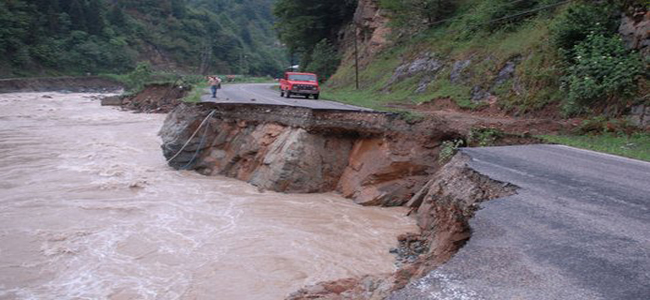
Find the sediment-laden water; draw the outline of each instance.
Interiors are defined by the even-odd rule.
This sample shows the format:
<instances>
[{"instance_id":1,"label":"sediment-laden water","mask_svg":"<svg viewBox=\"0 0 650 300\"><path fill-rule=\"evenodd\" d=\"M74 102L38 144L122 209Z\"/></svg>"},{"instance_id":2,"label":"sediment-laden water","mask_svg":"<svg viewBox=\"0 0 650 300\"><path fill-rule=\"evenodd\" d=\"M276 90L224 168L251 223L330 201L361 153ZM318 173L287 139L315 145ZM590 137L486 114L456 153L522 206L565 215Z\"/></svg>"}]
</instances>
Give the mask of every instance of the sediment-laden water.
<instances>
[{"instance_id":1,"label":"sediment-laden water","mask_svg":"<svg viewBox=\"0 0 650 300\"><path fill-rule=\"evenodd\" d=\"M0 95L0 299L279 299L306 284L371 273L392 272L394 259L387 251L395 245L397 234L416 230L414 222L404 216L405 210L361 207L334 194L296 195L258 192L256 188L239 181L218 177L206 177L190 172L178 172L167 167L159 147L160 143L157 133L164 119L163 115L134 114L100 106L93 94L21 93Z\"/></svg>"}]
</instances>

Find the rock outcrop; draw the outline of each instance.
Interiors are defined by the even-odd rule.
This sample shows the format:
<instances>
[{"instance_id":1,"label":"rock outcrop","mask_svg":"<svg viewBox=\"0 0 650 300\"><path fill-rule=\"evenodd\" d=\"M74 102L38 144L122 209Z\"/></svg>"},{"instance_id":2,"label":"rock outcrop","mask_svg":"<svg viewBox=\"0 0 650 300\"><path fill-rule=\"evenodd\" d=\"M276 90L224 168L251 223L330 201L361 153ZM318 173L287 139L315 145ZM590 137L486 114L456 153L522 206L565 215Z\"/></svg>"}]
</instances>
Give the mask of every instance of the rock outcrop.
<instances>
[{"instance_id":1,"label":"rock outcrop","mask_svg":"<svg viewBox=\"0 0 650 300\"><path fill-rule=\"evenodd\" d=\"M363 44L361 56L362 61L376 54L388 44L387 36L390 34L391 30L388 25L389 19L385 16L383 11L379 7L377 0L360 0L353 18L354 28L348 28L346 37L356 38ZM346 38L347 49L353 49L349 46L354 42L350 38Z\"/></svg>"},{"instance_id":2,"label":"rock outcrop","mask_svg":"<svg viewBox=\"0 0 650 300\"><path fill-rule=\"evenodd\" d=\"M635 49L640 51L644 57L650 56L650 10L639 8L630 14L623 14L620 27L619 28L619 32L625 43L629 49Z\"/></svg>"}]
</instances>

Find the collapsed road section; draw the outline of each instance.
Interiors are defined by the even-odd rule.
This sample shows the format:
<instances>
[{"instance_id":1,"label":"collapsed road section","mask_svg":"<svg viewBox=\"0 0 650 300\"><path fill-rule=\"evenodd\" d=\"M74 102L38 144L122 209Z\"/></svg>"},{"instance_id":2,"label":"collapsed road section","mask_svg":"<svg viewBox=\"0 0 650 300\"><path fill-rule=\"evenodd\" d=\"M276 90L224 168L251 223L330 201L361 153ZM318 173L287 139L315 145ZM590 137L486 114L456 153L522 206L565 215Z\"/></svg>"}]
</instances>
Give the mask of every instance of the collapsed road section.
<instances>
[{"instance_id":1,"label":"collapsed road section","mask_svg":"<svg viewBox=\"0 0 650 300\"><path fill-rule=\"evenodd\" d=\"M463 135L439 119L411 124L392 114L369 112L322 110L271 105L253 105L204 103L200 105L182 104L169 114L160 133L163 140L163 153L173 168L195 170L206 175L223 175L246 181L263 190L294 193L304 193L336 191L362 205L385 206L409 206L415 212L422 232L418 234L406 234L399 238L400 246L396 251L401 268L396 274L375 275L323 284L338 287L332 290L315 288L320 296L333 296L345 293L347 298L356 299L368 293L383 297L407 284L411 278L419 278L451 257L471 235L468 223L479 202L514 193L515 187L494 181L467 168L465 156L459 156L441 168L440 154L446 141L464 139ZM301 299L313 296L313 288L296 292L290 299ZM361 280L370 280L376 283L370 292ZM445 195L443 202L436 199L439 195ZM348 287L340 289L342 283Z\"/></svg>"},{"instance_id":2,"label":"collapsed road section","mask_svg":"<svg viewBox=\"0 0 650 300\"><path fill-rule=\"evenodd\" d=\"M229 104L204 104L199 106L181 105L170 113L160 133L163 140L163 151L171 166L180 169L193 169L207 175L224 175L249 182L260 188L281 192L304 193L338 191L364 205L400 206L406 203L426 182L426 178L438 168L437 160L441 141L456 138L458 134L445 126L443 122L422 124L422 128L416 128L391 115L380 113L320 110L282 106Z\"/></svg>"},{"instance_id":3,"label":"collapsed road section","mask_svg":"<svg viewBox=\"0 0 650 300\"><path fill-rule=\"evenodd\" d=\"M415 281L389 298L393 300L422 299L648 299L650 295L650 254L650 163L557 145L518 146L465 149L462 154L472 157L467 166L494 179L512 183L520 187L515 195L483 204L471 221L472 237L462 249L449 261L423 278Z\"/></svg>"},{"instance_id":4,"label":"collapsed road section","mask_svg":"<svg viewBox=\"0 0 650 300\"><path fill-rule=\"evenodd\" d=\"M393 115L373 112L338 111L276 106L229 104L181 105L170 113L161 132L164 153L170 165L178 169L191 169L207 175L223 175L247 181L263 190L297 193L336 191L362 205L409 206L421 230L421 234L405 234L399 237L400 247L394 249L400 269L392 274L377 274L316 284L294 292L288 299L526 299L641 299L650 294L644 283L648 281L650 237L649 200L650 164L559 146L537 145L463 150L446 163L440 157L447 141L464 140L466 135L440 119L411 124ZM524 138L519 143L535 142Z\"/></svg>"}]
</instances>

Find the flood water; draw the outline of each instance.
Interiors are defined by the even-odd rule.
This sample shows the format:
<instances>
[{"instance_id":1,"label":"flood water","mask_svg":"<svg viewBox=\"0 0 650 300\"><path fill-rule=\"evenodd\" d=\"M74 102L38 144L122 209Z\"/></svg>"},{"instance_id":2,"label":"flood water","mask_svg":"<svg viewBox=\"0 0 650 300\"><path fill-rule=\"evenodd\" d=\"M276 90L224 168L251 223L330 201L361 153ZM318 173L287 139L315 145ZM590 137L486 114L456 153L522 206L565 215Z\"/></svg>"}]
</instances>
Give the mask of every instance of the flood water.
<instances>
[{"instance_id":1,"label":"flood water","mask_svg":"<svg viewBox=\"0 0 650 300\"><path fill-rule=\"evenodd\" d=\"M219 177L206 177L187 171L178 172L167 167L161 152L158 132L165 115L135 114L101 106L93 94L24 93L0 95L0 299L279 299L307 284L372 273L392 272L394 259L387 251L396 245L396 235L417 230L414 221L404 216L405 210L360 207L334 194L290 195L269 192L259 193L255 187L236 180Z\"/></svg>"}]
</instances>

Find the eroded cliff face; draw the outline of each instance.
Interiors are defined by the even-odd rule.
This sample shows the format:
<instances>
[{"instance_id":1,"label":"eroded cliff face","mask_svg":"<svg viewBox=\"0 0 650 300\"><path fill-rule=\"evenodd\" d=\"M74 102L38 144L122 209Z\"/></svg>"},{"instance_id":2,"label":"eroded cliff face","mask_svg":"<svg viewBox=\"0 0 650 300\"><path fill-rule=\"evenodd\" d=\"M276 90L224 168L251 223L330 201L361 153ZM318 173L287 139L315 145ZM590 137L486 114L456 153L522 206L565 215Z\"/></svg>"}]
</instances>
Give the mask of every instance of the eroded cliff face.
<instances>
[{"instance_id":1,"label":"eroded cliff face","mask_svg":"<svg viewBox=\"0 0 650 300\"><path fill-rule=\"evenodd\" d=\"M178 169L192 169L207 175L223 175L246 181L264 190L295 193L305 193L337 191L363 205L400 206L407 202L426 182L428 176L438 168L437 158L441 142L448 136L456 136L454 132L441 125L427 130L412 130L413 126L381 114L331 112L332 116L325 116L323 112L312 112L293 109L293 115L286 115L282 108L268 107L261 112L266 115L261 118L259 108L238 107L234 112L225 107L208 108L200 106L181 105L170 113L161 132L164 153L171 166ZM200 126L214 108L214 113ZM184 149L185 142L194 135Z\"/></svg>"},{"instance_id":2,"label":"eroded cliff face","mask_svg":"<svg viewBox=\"0 0 650 300\"><path fill-rule=\"evenodd\" d=\"M516 192L515 186L493 180L473 170L468 166L469 158L462 154L457 154L451 161L437 171L414 197L407 204L413 208L419 226L422 230L422 234L406 234L400 237L400 255L414 258L393 274L375 275L321 283L304 288L291 295L288 299L294 300L317 299L402 299L392 294L403 288L410 280L422 277L450 259L471 237L469 222L481 202L510 195Z\"/></svg>"},{"instance_id":3,"label":"eroded cliff face","mask_svg":"<svg viewBox=\"0 0 650 300\"><path fill-rule=\"evenodd\" d=\"M359 52L360 65L364 66L371 62L372 58L383 49L391 45L388 37L391 33L391 28L388 26L389 20L385 12L379 7L378 0L359 0L351 24L348 24L339 34L340 46L340 50L344 55L344 61L350 62L354 59L355 39L356 39Z\"/></svg>"},{"instance_id":4,"label":"eroded cliff face","mask_svg":"<svg viewBox=\"0 0 650 300\"><path fill-rule=\"evenodd\" d=\"M451 258L471 236L469 222L481 202L515 193L515 187L486 177L468 167L469 158L459 153L441 167L438 159L442 142L462 138L458 132L437 121L409 124L390 115L364 112L316 111L294 107L215 104L193 105L182 104L169 114L160 133L163 140L163 151L171 166L178 169L192 169L207 175L224 175L249 182L263 190L296 193L303 193L336 191L362 205L389 206L408 206L417 221L422 232L405 234L399 237L399 247L392 250L397 256L399 270L392 274L376 274L321 283L302 289L291 295L288 299L383 299L405 286L410 280L422 277Z\"/></svg>"},{"instance_id":5,"label":"eroded cliff face","mask_svg":"<svg viewBox=\"0 0 650 300\"><path fill-rule=\"evenodd\" d=\"M410 124L389 115L363 112L317 111L293 107L216 104L192 105L183 104L170 113L160 133L163 140L163 151L171 166L178 169L193 169L207 175L224 175L246 181L261 188L280 192L303 193L337 191L363 205L388 206L409 206L422 232L405 234L399 237L399 247L392 250L397 256L399 270L392 274L372 274L367 276L320 283L297 291L288 299L383 299L405 286L410 280L421 277L450 259L471 236L469 222L481 202L515 193L515 187L491 179L476 172L468 167L469 158L461 154L454 156L451 161L441 166L438 159L442 142L463 137L440 121Z\"/></svg>"}]
</instances>

